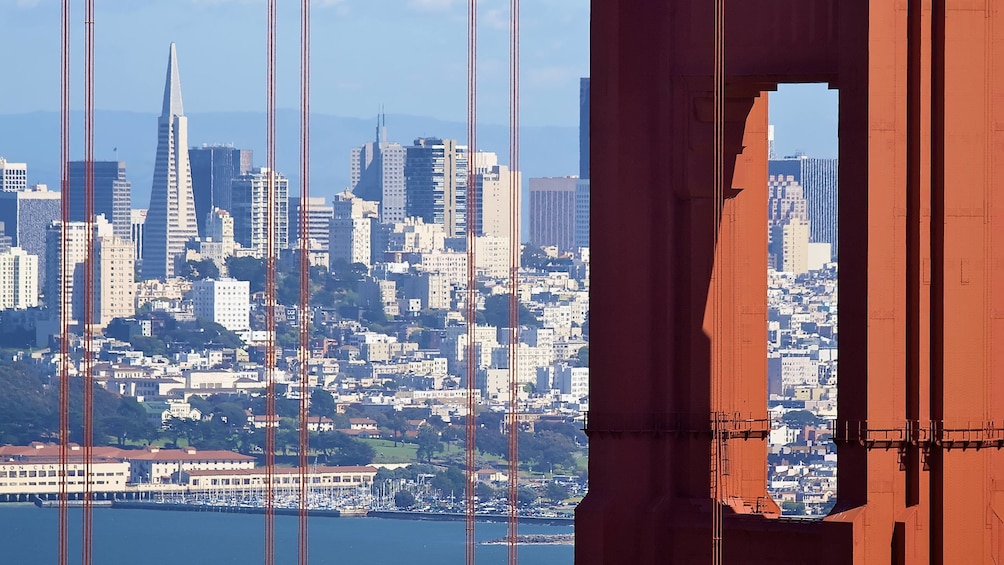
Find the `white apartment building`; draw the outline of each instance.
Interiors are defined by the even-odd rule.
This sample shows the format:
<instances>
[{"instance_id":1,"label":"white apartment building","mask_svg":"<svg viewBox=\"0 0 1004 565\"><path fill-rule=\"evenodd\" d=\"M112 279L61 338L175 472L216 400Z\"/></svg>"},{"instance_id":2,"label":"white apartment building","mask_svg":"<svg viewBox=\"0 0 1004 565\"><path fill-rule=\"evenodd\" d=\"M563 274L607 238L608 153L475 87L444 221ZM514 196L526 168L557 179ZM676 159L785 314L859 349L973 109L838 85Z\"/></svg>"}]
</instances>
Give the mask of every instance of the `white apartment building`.
<instances>
[{"instance_id":1,"label":"white apartment building","mask_svg":"<svg viewBox=\"0 0 1004 565\"><path fill-rule=\"evenodd\" d=\"M60 307L66 308L70 313L71 323L81 322L83 314L83 306L86 292L83 273L87 263L88 242L92 237L96 240L113 238L113 226L103 215L97 215L94 224L93 233L89 232L85 222L67 222L66 227L66 248L62 243L62 225L60 221L54 221L48 228L46 234L46 264L45 291L46 303L53 312L53 317L58 318ZM99 312L95 310L93 323L100 323ZM98 280L100 273L95 273L95 290ZM134 279L134 274L130 266L130 281ZM63 301L60 305L61 290ZM130 256L130 265L134 258Z\"/></svg>"},{"instance_id":2,"label":"white apartment building","mask_svg":"<svg viewBox=\"0 0 1004 565\"><path fill-rule=\"evenodd\" d=\"M520 384L537 383L537 368L548 366L554 362L554 353L552 348L534 347L522 345L517 348L517 379ZM509 354L508 347L502 346L492 349L492 367L497 368L508 368L508 358Z\"/></svg>"},{"instance_id":3,"label":"white apartment building","mask_svg":"<svg viewBox=\"0 0 1004 565\"><path fill-rule=\"evenodd\" d=\"M290 217L289 222L289 241L291 249L299 249L301 245L301 239L307 237L307 246L312 256L328 252L330 235L330 222L334 215L334 207L327 204L325 197L308 197L305 205L301 203L301 197L290 197L289 202ZM300 220L301 213L305 213L306 227L306 234L300 234Z\"/></svg>"},{"instance_id":4,"label":"white apartment building","mask_svg":"<svg viewBox=\"0 0 1004 565\"><path fill-rule=\"evenodd\" d=\"M252 250L257 257L264 257L267 250L269 232L271 227L273 239L273 249L277 257L280 250L288 248L288 179L282 175L265 167L255 169L252 173L239 176L233 180L231 194L232 208L231 212L234 222L234 238L237 243ZM272 207L271 222L269 212L269 193L271 183Z\"/></svg>"},{"instance_id":5,"label":"white apartment building","mask_svg":"<svg viewBox=\"0 0 1004 565\"><path fill-rule=\"evenodd\" d=\"M810 223L794 218L782 227L782 245L781 270L795 274L802 274L808 272L808 252L810 228Z\"/></svg>"},{"instance_id":6,"label":"white apartment building","mask_svg":"<svg viewBox=\"0 0 1004 565\"><path fill-rule=\"evenodd\" d=\"M378 216L379 206L378 202L364 200L346 192L336 196L333 202L333 219L331 219L328 246L330 266L334 267L336 262L343 260L350 264L361 263L369 267L372 263L372 233Z\"/></svg>"},{"instance_id":7,"label":"white apartment building","mask_svg":"<svg viewBox=\"0 0 1004 565\"><path fill-rule=\"evenodd\" d=\"M544 307L540 319L544 327L553 329L556 336L566 338L570 336L572 319L570 306L566 305L561 305L557 306L548 306Z\"/></svg>"},{"instance_id":8,"label":"white apartment building","mask_svg":"<svg viewBox=\"0 0 1004 565\"><path fill-rule=\"evenodd\" d=\"M27 190L27 164L10 162L0 156L0 191L5 192L15 192Z\"/></svg>"},{"instance_id":9,"label":"white apartment building","mask_svg":"<svg viewBox=\"0 0 1004 565\"><path fill-rule=\"evenodd\" d=\"M476 237L475 250L475 259L476 269L481 273L495 279L508 279L510 271L510 240L506 237L491 235Z\"/></svg>"},{"instance_id":10,"label":"white apartment building","mask_svg":"<svg viewBox=\"0 0 1004 565\"><path fill-rule=\"evenodd\" d=\"M235 254L242 248L237 244L234 238L234 219L227 210L216 208L207 215L206 222L206 235L198 244L199 255L212 260L222 274L226 273L226 259Z\"/></svg>"},{"instance_id":11,"label":"white apartment building","mask_svg":"<svg viewBox=\"0 0 1004 565\"><path fill-rule=\"evenodd\" d=\"M135 314L135 252L131 241L112 236L96 237L95 246L94 293L94 321L103 328L115 318L129 318Z\"/></svg>"},{"instance_id":12,"label":"white apartment building","mask_svg":"<svg viewBox=\"0 0 1004 565\"><path fill-rule=\"evenodd\" d=\"M404 221L395 223L388 237L388 250L407 253L425 253L444 250L446 234L442 224L425 223L421 218L408 218Z\"/></svg>"},{"instance_id":13,"label":"white apartment building","mask_svg":"<svg viewBox=\"0 0 1004 565\"><path fill-rule=\"evenodd\" d=\"M437 273L445 276L448 284L456 288L467 288L467 254L460 252L434 252L421 254L419 264L415 265L418 270L429 273Z\"/></svg>"},{"instance_id":14,"label":"white apartment building","mask_svg":"<svg viewBox=\"0 0 1004 565\"><path fill-rule=\"evenodd\" d=\"M30 308L38 305L38 268L39 258L18 247L13 247L8 252L0 253L0 310Z\"/></svg>"},{"instance_id":15,"label":"white apartment building","mask_svg":"<svg viewBox=\"0 0 1004 565\"><path fill-rule=\"evenodd\" d=\"M192 294L194 314L196 318L203 318L211 320L234 332L240 332L250 329L250 282L231 279L216 280L209 279L195 282L192 287Z\"/></svg>"},{"instance_id":16,"label":"white apartment building","mask_svg":"<svg viewBox=\"0 0 1004 565\"><path fill-rule=\"evenodd\" d=\"M420 309L444 310L450 309L451 299L451 288L446 276L434 273L423 273L406 278L403 285L405 296L410 299L417 299L420 303Z\"/></svg>"},{"instance_id":17,"label":"white apartment building","mask_svg":"<svg viewBox=\"0 0 1004 565\"><path fill-rule=\"evenodd\" d=\"M476 169L475 188L477 195L476 224L478 236L495 236L508 241L512 231L512 212L516 214L516 226L521 226L521 176L519 172L511 172L507 166L498 164L497 154L488 152L477 152L474 160ZM515 197L511 191L516 188ZM515 239L519 240L519 233Z\"/></svg>"},{"instance_id":18,"label":"white apartment building","mask_svg":"<svg viewBox=\"0 0 1004 565\"><path fill-rule=\"evenodd\" d=\"M589 396L589 369L586 367L573 367L566 364L557 364L554 369L553 386L563 395L570 395L577 399Z\"/></svg>"}]
</instances>

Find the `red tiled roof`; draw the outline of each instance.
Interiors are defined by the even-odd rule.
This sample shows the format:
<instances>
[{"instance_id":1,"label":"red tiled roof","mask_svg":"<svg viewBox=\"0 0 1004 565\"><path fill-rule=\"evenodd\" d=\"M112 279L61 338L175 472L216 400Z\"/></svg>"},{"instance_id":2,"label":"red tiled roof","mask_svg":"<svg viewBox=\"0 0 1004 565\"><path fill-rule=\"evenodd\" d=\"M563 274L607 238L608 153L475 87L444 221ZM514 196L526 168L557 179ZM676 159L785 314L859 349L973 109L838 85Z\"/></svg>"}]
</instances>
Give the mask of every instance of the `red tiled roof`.
<instances>
[{"instance_id":1,"label":"red tiled roof","mask_svg":"<svg viewBox=\"0 0 1004 565\"><path fill-rule=\"evenodd\" d=\"M120 457L131 460L150 461L180 461L203 460L242 461L253 461L255 457L224 450L196 451L191 452L180 449L170 449L153 452L146 450L123 451Z\"/></svg>"},{"instance_id":2,"label":"red tiled roof","mask_svg":"<svg viewBox=\"0 0 1004 565\"><path fill-rule=\"evenodd\" d=\"M208 470L199 470L185 471L190 476L196 477L205 476L223 476L246 475L265 475L265 468L256 468L254 469ZM336 473L346 474L349 473L376 473L379 469L369 466L322 466L309 468L308 474ZM299 468L282 467L274 469L274 474L281 475L292 475L299 474Z\"/></svg>"},{"instance_id":3,"label":"red tiled roof","mask_svg":"<svg viewBox=\"0 0 1004 565\"><path fill-rule=\"evenodd\" d=\"M115 447L92 447L92 458L152 461L223 460L228 461L245 461L254 460L254 457L224 450L216 450L204 451L181 449L160 449L154 452L149 449L137 450L120 449ZM53 459L58 461L60 454L60 449L58 445L48 444L40 447L36 445L24 446L0 446L0 459L13 458L21 458L34 460L41 459ZM75 444L70 444L69 457L83 457L83 449Z\"/></svg>"}]
</instances>

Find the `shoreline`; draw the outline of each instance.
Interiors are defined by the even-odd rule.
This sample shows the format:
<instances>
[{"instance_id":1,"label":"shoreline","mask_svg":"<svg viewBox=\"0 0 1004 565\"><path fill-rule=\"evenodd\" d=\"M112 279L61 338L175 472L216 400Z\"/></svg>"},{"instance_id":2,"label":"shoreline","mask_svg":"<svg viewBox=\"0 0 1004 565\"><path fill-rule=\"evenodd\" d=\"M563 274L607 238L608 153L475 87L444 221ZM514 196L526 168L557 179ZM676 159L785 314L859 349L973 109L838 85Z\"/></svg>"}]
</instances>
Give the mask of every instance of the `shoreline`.
<instances>
[{"instance_id":1,"label":"shoreline","mask_svg":"<svg viewBox=\"0 0 1004 565\"><path fill-rule=\"evenodd\" d=\"M334 509L328 510L308 510L308 516L337 518L346 517L428 521L464 521L466 516L459 513L440 513L409 511L376 511L356 510L342 511ZM125 509L213 513L260 514L264 514L264 508L247 506L221 506L190 504L129 501L115 501L109 506L113 509ZM529 524L570 527L574 525L574 518L527 516L519 517L519 523ZM483 514L476 514L476 521L484 523L507 522L507 515ZM274 508L275 515L298 516L298 508Z\"/></svg>"}]
</instances>

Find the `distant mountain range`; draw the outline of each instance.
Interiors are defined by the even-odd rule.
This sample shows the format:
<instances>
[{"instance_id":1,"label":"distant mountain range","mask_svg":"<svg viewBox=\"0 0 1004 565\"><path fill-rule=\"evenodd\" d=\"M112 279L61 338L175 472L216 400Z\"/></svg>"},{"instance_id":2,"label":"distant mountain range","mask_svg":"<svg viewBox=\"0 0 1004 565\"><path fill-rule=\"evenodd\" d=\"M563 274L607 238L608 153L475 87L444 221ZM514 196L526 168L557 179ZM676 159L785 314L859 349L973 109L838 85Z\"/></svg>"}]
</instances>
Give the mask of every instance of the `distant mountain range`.
<instances>
[{"instance_id":1,"label":"distant mountain range","mask_svg":"<svg viewBox=\"0 0 1004 565\"><path fill-rule=\"evenodd\" d=\"M133 208L148 207L156 145L157 116L153 114L109 111L97 111L95 117L95 159L100 160L121 160L126 162L127 175L133 186ZM311 194L330 198L348 186L349 149L375 139L376 119L361 119L314 114L311 123ZM59 185L59 114L54 112L36 112L25 114L0 114L0 155L11 161L28 163L29 184L45 183L54 191ZM533 177L576 175L578 170L578 127L522 127L520 160L526 190L526 179ZM221 112L189 115L189 146L222 143L253 149L255 166L265 166L265 113ZM387 115L388 140L409 146L416 137L454 138L466 143L467 124L409 115ZM290 194L299 191L299 114L297 110L278 110L277 115L277 170L291 179ZM501 163L509 163L508 126L484 124L479 127L478 150L497 152ZM83 153L83 114L75 111L72 115L71 160L80 160Z\"/></svg>"}]
</instances>

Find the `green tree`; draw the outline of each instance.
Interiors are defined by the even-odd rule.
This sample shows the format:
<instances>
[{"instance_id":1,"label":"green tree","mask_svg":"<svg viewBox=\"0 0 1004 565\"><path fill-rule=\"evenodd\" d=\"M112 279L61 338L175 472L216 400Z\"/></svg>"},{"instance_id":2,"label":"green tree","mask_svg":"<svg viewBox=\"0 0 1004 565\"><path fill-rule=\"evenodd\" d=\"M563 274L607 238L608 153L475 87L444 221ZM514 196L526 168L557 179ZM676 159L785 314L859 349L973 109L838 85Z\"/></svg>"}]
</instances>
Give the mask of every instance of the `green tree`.
<instances>
[{"instance_id":1,"label":"green tree","mask_svg":"<svg viewBox=\"0 0 1004 565\"><path fill-rule=\"evenodd\" d=\"M394 498L395 506L401 509L407 509L413 507L416 503L416 498L410 491L401 490L396 493Z\"/></svg>"},{"instance_id":2,"label":"green tree","mask_svg":"<svg viewBox=\"0 0 1004 565\"><path fill-rule=\"evenodd\" d=\"M546 484L544 495L548 499L555 503L559 503L568 498L568 492L567 488L553 481Z\"/></svg>"},{"instance_id":3,"label":"green tree","mask_svg":"<svg viewBox=\"0 0 1004 565\"><path fill-rule=\"evenodd\" d=\"M782 417L783 423L792 428L801 428L807 426L813 426L818 425L822 420L808 410L795 410L785 413Z\"/></svg>"},{"instance_id":4,"label":"green tree","mask_svg":"<svg viewBox=\"0 0 1004 565\"><path fill-rule=\"evenodd\" d=\"M509 296L506 294L494 294L489 296L485 299L484 320L487 324L497 327L509 327ZM520 302L519 308L518 321L520 325L534 327L539 327L540 323L536 316Z\"/></svg>"},{"instance_id":5,"label":"green tree","mask_svg":"<svg viewBox=\"0 0 1004 565\"><path fill-rule=\"evenodd\" d=\"M517 505L521 507L526 507L531 506L537 502L538 497L536 492L532 488L525 486L518 487L517 498Z\"/></svg>"},{"instance_id":6,"label":"green tree","mask_svg":"<svg viewBox=\"0 0 1004 565\"><path fill-rule=\"evenodd\" d=\"M139 335L134 335L129 341L132 349L143 353L147 356L163 355L167 355L167 347L163 340L156 337L150 337Z\"/></svg>"},{"instance_id":7,"label":"green tree","mask_svg":"<svg viewBox=\"0 0 1004 565\"><path fill-rule=\"evenodd\" d=\"M580 348L576 355L577 365L580 367L589 367L589 345Z\"/></svg>"},{"instance_id":8,"label":"green tree","mask_svg":"<svg viewBox=\"0 0 1004 565\"><path fill-rule=\"evenodd\" d=\"M372 462L376 454L374 448L369 444L340 432L324 432L317 436L317 445L323 452L329 464L350 466L359 465L366 465ZM335 453L329 455L331 451Z\"/></svg>"},{"instance_id":9,"label":"green tree","mask_svg":"<svg viewBox=\"0 0 1004 565\"><path fill-rule=\"evenodd\" d=\"M148 440L156 437L158 427L153 421L147 411L133 397L125 397L120 399L114 415L105 418L105 425L109 435L115 437L117 442L120 447L124 446L127 439L140 440Z\"/></svg>"},{"instance_id":10,"label":"green tree","mask_svg":"<svg viewBox=\"0 0 1004 565\"><path fill-rule=\"evenodd\" d=\"M317 388L311 392L309 407L310 414L314 416L322 416L327 417L333 420L337 414L337 406L331 393L323 389Z\"/></svg>"},{"instance_id":11,"label":"green tree","mask_svg":"<svg viewBox=\"0 0 1004 565\"><path fill-rule=\"evenodd\" d=\"M418 448L416 454L419 460L423 460L427 462L431 462L433 456L437 453L443 451L443 446L439 433L432 427L424 424L419 430L417 440Z\"/></svg>"},{"instance_id":12,"label":"green tree","mask_svg":"<svg viewBox=\"0 0 1004 565\"><path fill-rule=\"evenodd\" d=\"M199 260L190 260L186 261L178 276L191 281L195 281L207 279L218 279L220 275L219 268L212 259L206 258Z\"/></svg>"},{"instance_id":13,"label":"green tree","mask_svg":"<svg viewBox=\"0 0 1004 565\"><path fill-rule=\"evenodd\" d=\"M35 368L23 363L0 363L0 444L26 444L39 439L58 429L58 411L54 410L58 405L58 385L54 393L46 394L44 379Z\"/></svg>"},{"instance_id":14,"label":"green tree","mask_svg":"<svg viewBox=\"0 0 1004 565\"><path fill-rule=\"evenodd\" d=\"M480 501L487 501L492 500L495 496L495 490L488 484L484 482L478 482L475 488L475 492L477 497Z\"/></svg>"},{"instance_id":15,"label":"green tree","mask_svg":"<svg viewBox=\"0 0 1004 565\"><path fill-rule=\"evenodd\" d=\"M265 266L263 260L252 257L240 257L232 256L227 258L226 262L227 270L230 276L238 280L248 281L250 284L250 293L260 292L265 290Z\"/></svg>"},{"instance_id":16,"label":"green tree","mask_svg":"<svg viewBox=\"0 0 1004 565\"><path fill-rule=\"evenodd\" d=\"M463 471L455 467L451 467L444 471L437 472L430 482L430 486L439 491L444 496L448 496L463 497L466 487L466 476Z\"/></svg>"},{"instance_id":17,"label":"green tree","mask_svg":"<svg viewBox=\"0 0 1004 565\"><path fill-rule=\"evenodd\" d=\"M801 502L789 501L783 501L781 504L782 513L788 515L804 515L806 512L805 504Z\"/></svg>"}]
</instances>

